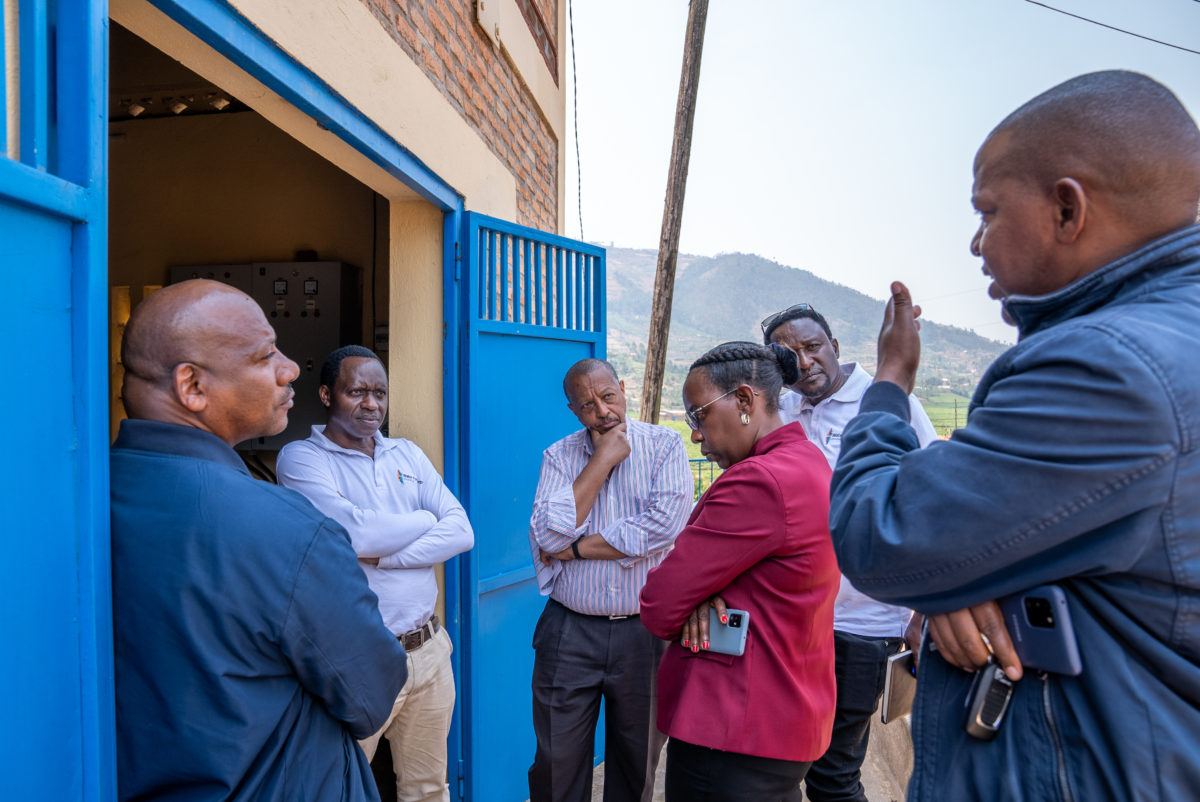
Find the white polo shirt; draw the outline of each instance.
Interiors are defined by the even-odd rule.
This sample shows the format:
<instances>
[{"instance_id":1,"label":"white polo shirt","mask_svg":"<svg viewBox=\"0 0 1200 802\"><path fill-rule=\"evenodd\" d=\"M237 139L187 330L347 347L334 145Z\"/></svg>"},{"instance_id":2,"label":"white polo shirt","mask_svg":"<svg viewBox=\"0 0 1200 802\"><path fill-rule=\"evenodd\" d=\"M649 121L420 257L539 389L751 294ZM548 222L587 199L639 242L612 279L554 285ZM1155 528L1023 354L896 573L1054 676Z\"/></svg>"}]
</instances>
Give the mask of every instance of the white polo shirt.
<instances>
[{"instance_id":1,"label":"white polo shirt","mask_svg":"<svg viewBox=\"0 0 1200 802\"><path fill-rule=\"evenodd\" d=\"M840 451L842 433L845 427L858 413L862 397L874 378L854 362L841 367L850 372L846 381L838 391L814 405L800 394L787 389L780 397L780 412L784 422L799 421L810 439L824 453L831 468L835 465ZM834 629L868 637L901 637L911 615L911 610L877 601L856 590L843 576L835 602ZM922 448L939 438L917 397L910 394L910 421Z\"/></svg>"},{"instance_id":2,"label":"white polo shirt","mask_svg":"<svg viewBox=\"0 0 1200 802\"><path fill-rule=\"evenodd\" d=\"M394 634L402 634L423 625L434 613L438 592L434 567L473 546L473 531L463 507L445 485L440 475L418 446L403 438L385 438L376 431L374 458L355 450L342 448L323 435L325 426L313 426L310 438L290 443L279 452L276 468L279 484L301 492L324 514L340 523L348 532L358 557L379 557L379 565L359 563L377 597L383 621Z\"/></svg>"}]
</instances>

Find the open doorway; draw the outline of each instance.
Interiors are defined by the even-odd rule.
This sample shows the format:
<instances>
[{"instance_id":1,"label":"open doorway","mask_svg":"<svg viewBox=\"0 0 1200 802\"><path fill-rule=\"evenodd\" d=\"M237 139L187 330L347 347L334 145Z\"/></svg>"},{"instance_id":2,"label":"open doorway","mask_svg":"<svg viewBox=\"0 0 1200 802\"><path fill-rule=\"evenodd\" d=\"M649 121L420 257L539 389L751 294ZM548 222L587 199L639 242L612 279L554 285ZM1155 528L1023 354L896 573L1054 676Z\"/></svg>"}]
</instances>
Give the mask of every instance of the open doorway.
<instances>
[{"instance_id":1,"label":"open doorway","mask_svg":"<svg viewBox=\"0 0 1200 802\"><path fill-rule=\"evenodd\" d=\"M112 336L111 417L113 436L123 412L119 396L121 369L118 362L120 329L129 312L149 293L181 275L178 266L220 266L203 274L240 286L253 265L269 279L261 265L336 264L345 275L336 302L323 302L333 295L326 282L306 296L304 268L272 271L297 278L290 289L295 301L253 293L279 332L281 349L301 366L296 402L286 433L256 451L251 469L268 477L280 444L307 436L310 424L324 422L316 395L316 377L326 352L348 341L367 345L387 360L389 201L278 128L223 88L218 87L114 22L111 31L109 262Z\"/></svg>"},{"instance_id":2,"label":"open doorway","mask_svg":"<svg viewBox=\"0 0 1200 802\"><path fill-rule=\"evenodd\" d=\"M110 437L114 437L124 413L120 398L122 375L118 349L125 320L143 298L171 281L188 277L181 266L208 266L197 273L236 285L258 299L279 334L279 348L300 365L301 373L287 431L261 448L248 443L240 449L249 469L260 478L273 482L275 458L282 443L308 436L308 427L325 419L315 392L321 364L329 350L350 342L367 345L388 362L389 273L392 208L387 199L289 135L225 89L209 81L113 21L110 34L109 165ZM250 274L270 269L282 276L294 274L298 304L260 297L248 287ZM319 264L343 276L337 303L322 304L328 290L305 287ZM381 790L393 789L389 749L381 748L374 766ZM318 321L337 341L304 330Z\"/></svg>"}]
</instances>

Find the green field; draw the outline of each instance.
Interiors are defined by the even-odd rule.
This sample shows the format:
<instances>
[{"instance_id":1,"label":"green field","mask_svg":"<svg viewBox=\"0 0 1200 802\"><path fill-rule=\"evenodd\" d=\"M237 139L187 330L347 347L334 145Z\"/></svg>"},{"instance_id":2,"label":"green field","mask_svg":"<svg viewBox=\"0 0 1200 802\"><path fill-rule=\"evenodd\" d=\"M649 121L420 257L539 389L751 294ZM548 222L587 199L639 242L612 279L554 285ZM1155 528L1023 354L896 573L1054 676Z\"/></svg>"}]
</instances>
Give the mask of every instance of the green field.
<instances>
[{"instance_id":1,"label":"green field","mask_svg":"<svg viewBox=\"0 0 1200 802\"><path fill-rule=\"evenodd\" d=\"M967 397L951 392L941 392L920 398L923 407L940 437L947 437L956 428L962 428L966 422L966 415L969 401Z\"/></svg>"},{"instance_id":2,"label":"green field","mask_svg":"<svg viewBox=\"0 0 1200 802\"><path fill-rule=\"evenodd\" d=\"M703 459L699 444L691 442L691 428L683 421L667 420L663 419L661 424L680 433L686 444L689 460ZM713 478L720 475L721 469L714 464L710 463L699 465L692 463L691 468L694 478L699 472L699 490L696 494L697 498L708 486Z\"/></svg>"}]
</instances>

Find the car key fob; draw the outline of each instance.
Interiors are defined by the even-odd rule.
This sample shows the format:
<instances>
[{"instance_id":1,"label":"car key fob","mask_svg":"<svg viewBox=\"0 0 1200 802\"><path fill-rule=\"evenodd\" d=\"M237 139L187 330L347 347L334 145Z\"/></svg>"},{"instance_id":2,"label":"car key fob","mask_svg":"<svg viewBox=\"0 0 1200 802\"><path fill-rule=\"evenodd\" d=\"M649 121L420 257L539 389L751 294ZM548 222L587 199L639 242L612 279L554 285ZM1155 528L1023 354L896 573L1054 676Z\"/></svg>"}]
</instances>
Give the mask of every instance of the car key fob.
<instances>
[{"instance_id":1,"label":"car key fob","mask_svg":"<svg viewBox=\"0 0 1200 802\"><path fill-rule=\"evenodd\" d=\"M1002 667L990 660L987 664L977 671L967 700L967 714L964 726L965 731L974 738L991 741L1002 724L1009 706L1016 682L1007 677Z\"/></svg>"}]
</instances>

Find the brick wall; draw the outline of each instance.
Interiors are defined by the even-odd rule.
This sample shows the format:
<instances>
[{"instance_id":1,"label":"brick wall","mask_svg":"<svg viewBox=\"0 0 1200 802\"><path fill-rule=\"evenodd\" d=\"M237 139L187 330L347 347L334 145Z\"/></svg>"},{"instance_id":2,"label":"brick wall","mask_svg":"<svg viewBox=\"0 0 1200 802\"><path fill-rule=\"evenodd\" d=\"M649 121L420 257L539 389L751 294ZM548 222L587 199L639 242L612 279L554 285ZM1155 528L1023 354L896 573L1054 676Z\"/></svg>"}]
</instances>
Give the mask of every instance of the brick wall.
<instances>
[{"instance_id":1,"label":"brick wall","mask_svg":"<svg viewBox=\"0 0 1200 802\"><path fill-rule=\"evenodd\" d=\"M510 62L476 24L473 0L363 0L399 45L417 63L463 117L513 173L517 184L517 223L552 232L557 231L558 143L537 105ZM557 24L557 0L528 0L550 27ZM549 48L557 48L556 28L548 33Z\"/></svg>"}]
</instances>

